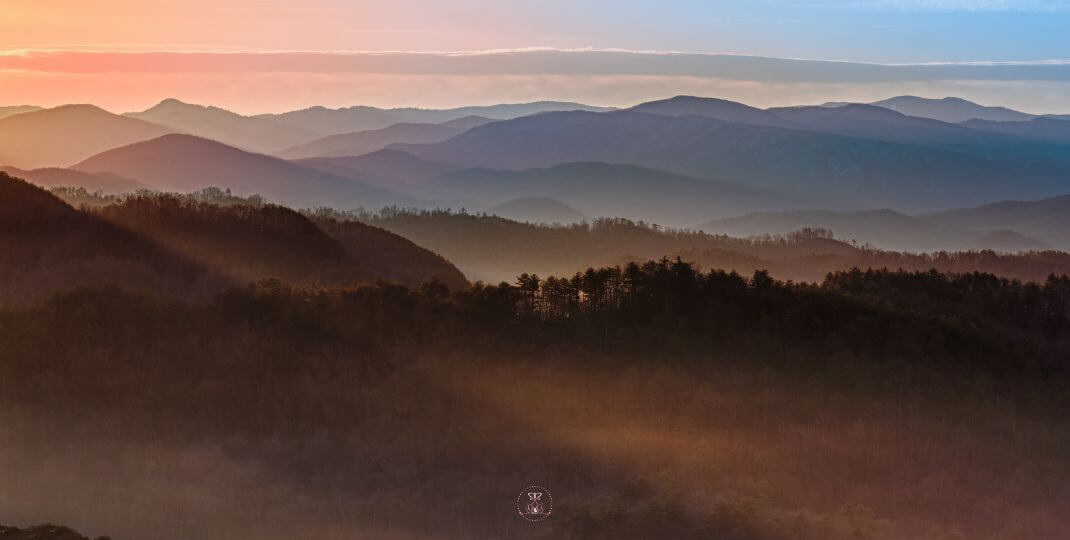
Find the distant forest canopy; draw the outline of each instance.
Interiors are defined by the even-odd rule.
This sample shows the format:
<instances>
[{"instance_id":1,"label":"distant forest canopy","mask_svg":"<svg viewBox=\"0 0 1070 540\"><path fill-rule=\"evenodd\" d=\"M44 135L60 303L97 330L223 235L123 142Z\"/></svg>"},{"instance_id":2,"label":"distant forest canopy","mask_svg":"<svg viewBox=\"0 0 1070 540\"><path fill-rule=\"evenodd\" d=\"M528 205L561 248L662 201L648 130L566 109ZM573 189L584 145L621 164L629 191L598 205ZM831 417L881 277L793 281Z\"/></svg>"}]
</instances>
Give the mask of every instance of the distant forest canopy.
<instances>
[{"instance_id":1,"label":"distant forest canopy","mask_svg":"<svg viewBox=\"0 0 1070 540\"><path fill-rule=\"evenodd\" d=\"M778 278L819 283L830 272L855 268L884 268L920 271L932 269L950 273L987 272L1014 279L1043 282L1050 275L1070 274L1070 254L1058 251L1034 251L1010 254L988 250L923 254L887 251L836 240L834 231L824 228L806 228L792 233L741 238L675 229L624 219L599 219L571 225L528 224L468 211L403 209L394 207L375 212L357 211L343 213L322 209L314 213L358 220L396 233L438 253L457 265L470 279L491 282L510 281L518 274L568 275L586 268L676 256L709 269L735 270L746 275L763 268Z\"/></svg>"},{"instance_id":2,"label":"distant forest canopy","mask_svg":"<svg viewBox=\"0 0 1070 540\"><path fill-rule=\"evenodd\" d=\"M984 274L949 276L934 272L853 271L833 274L819 285L784 283L761 271L748 276L719 271L703 272L683 261L661 260L543 280L522 275L516 284L482 285L452 292L434 282L416 290L388 284L349 288L290 287L274 280L229 290L204 303L175 302L116 290L79 289L15 309L0 309L0 381L19 381L0 392L0 409L10 417L7 454L19 456L18 470L0 461L0 470L23 495L11 505L20 516L50 508L59 516L80 515L89 528L128 538L302 538L327 530L341 537L459 538L652 538L760 540L1060 538L1069 497L1067 470L1070 331L1070 278L1029 285ZM540 528L518 528L511 498L534 477L548 484L555 497L554 516ZM105 479L110 497L91 497Z\"/></svg>"},{"instance_id":3,"label":"distant forest canopy","mask_svg":"<svg viewBox=\"0 0 1070 540\"><path fill-rule=\"evenodd\" d=\"M860 268L885 268L918 271L933 269L950 273L987 272L1008 278L1041 282L1051 275L1070 274L1070 253L1052 250L1005 253L991 250L947 251L916 253L889 251L837 239L835 231L822 227L805 228L784 234L770 234L740 238L667 227L619 218L602 218L566 225L531 224L464 210L387 207L378 211L320 208L303 212L321 227L341 234L339 227L353 220L392 232L438 254L456 265L469 281L510 282L519 274L568 275L587 268L667 257L679 257L709 269L735 270L746 275L763 268L778 278L818 283L830 272ZM77 188L54 188L50 191L72 204L100 208L132 198L151 196L152 192L142 191L126 195L109 195ZM227 205L267 205L258 194L242 198L220 188L208 188L191 194L170 196L199 203ZM438 276L454 286L460 286L457 276ZM376 260L369 252L364 261Z\"/></svg>"}]
</instances>

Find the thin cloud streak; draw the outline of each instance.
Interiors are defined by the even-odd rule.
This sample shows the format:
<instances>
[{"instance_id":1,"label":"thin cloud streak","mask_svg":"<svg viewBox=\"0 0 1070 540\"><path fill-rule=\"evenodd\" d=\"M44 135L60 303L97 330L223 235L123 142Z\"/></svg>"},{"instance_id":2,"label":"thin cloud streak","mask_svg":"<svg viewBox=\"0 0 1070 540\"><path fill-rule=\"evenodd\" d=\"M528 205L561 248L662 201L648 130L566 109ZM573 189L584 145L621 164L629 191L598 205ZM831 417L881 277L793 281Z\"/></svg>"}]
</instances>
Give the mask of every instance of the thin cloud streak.
<instances>
[{"instance_id":1,"label":"thin cloud streak","mask_svg":"<svg viewBox=\"0 0 1070 540\"><path fill-rule=\"evenodd\" d=\"M0 69L63 73L358 73L474 75L653 75L715 77L741 80L820 82L880 82L914 80L1039 80L1070 81L1070 60L938 62L920 63L867 63L831 60L812 60L672 51L580 48L569 49L534 47L467 51L347 51L327 52L221 51L211 52L17 51L0 55Z\"/></svg>"}]
</instances>

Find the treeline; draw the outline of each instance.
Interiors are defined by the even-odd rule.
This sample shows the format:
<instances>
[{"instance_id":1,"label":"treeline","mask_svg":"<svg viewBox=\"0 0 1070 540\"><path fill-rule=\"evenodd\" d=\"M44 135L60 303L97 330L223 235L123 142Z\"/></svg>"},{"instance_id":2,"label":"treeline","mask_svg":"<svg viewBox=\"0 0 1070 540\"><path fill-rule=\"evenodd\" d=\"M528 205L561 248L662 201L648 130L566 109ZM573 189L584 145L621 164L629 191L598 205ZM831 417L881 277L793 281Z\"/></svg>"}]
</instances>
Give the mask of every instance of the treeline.
<instances>
[{"instance_id":1,"label":"treeline","mask_svg":"<svg viewBox=\"0 0 1070 540\"><path fill-rule=\"evenodd\" d=\"M798 281L820 282L827 273L857 268L884 268L923 271L935 268L941 272L960 273L978 271L1026 281L1044 281L1049 274L1070 273L1070 253L1047 251L1006 254L989 250L956 252L914 253L886 251L839 241L826 229L808 229L784 235L742 238L663 228L656 225L616 218L571 225L544 225L521 223L493 216L446 210L422 210L387 208L377 212L362 211L336 214L341 218L354 219L394 232L447 257L472 280L506 281L523 272L566 275L588 267L623 265L627 262L678 256L707 268L750 274L764 268L780 278Z\"/></svg>"},{"instance_id":2,"label":"treeline","mask_svg":"<svg viewBox=\"0 0 1070 540\"><path fill-rule=\"evenodd\" d=\"M0 525L0 539L7 540L90 540L71 528L45 524L22 528ZM98 537L94 540L110 540L110 537Z\"/></svg>"},{"instance_id":3,"label":"treeline","mask_svg":"<svg viewBox=\"0 0 1070 540\"><path fill-rule=\"evenodd\" d=\"M44 456L90 444L73 436L108 437L118 446L150 444L155 450L218 445L240 468L270 471L270 483L243 486L240 501L225 500L238 531L255 521L278 536L303 536L332 525L357 536L463 538L486 537L797 539L994 537L1059 538L1070 494L1066 464L1070 426L1065 420L1068 278L1030 285L982 274L959 275L860 270L830 275L820 284L787 284L762 271L749 275L700 270L683 261L662 259L634 265L595 269L564 278L520 277L516 284L482 285L454 290L434 281L414 290L392 284L338 289L295 287L274 280L228 291L205 303L182 303L114 290L76 290L25 308L0 311L0 408L47 424L47 451L27 446ZM534 478L552 485L556 514L544 528L519 528L511 498ZM122 493L134 497L146 483L144 468L118 472L81 455L64 490L100 483L99 473ZM185 516L157 538L190 535L190 517ZM120 518L100 528L118 534L131 525ZM234 529L218 529L218 537L235 537Z\"/></svg>"}]
</instances>

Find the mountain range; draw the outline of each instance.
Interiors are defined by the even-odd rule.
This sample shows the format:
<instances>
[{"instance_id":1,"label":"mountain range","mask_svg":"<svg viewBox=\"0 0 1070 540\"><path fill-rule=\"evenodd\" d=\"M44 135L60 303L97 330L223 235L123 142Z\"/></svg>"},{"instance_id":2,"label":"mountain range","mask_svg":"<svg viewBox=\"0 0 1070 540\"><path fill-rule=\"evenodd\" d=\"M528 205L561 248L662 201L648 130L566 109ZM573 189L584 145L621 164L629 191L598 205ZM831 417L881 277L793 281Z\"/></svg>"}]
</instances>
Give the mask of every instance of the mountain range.
<instances>
[{"instance_id":1,"label":"mountain range","mask_svg":"<svg viewBox=\"0 0 1070 540\"><path fill-rule=\"evenodd\" d=\"M567 102L541 101L532 103L483 106L473 106L450 109L431 109L409 108L385 109L363 106L330 109L325 107L314 107L285 113L257 115L256 118L268 119L287 125L321 133L325 135L340 134L384 128L397 123L422 123L439 124L471 116L478 116L496 120L509 119L552 111L566 111L577 110L603 112L611 109Z\"/></svg>"},{"instance_id":2,"label":"mountain range","mask_svg":"<svg viewBox=\"0 0 1070 540\"><path fill-rule=\"evenodd\" d=\"M357 156L383 149L390 145L400 143L432 143L444 141L467 130L494 121L483 117L469 116L441 124L415 123L397 123L384 128L328 136L274 153L279 157L290 159L296 159L314 157L334 157Z\"/></svg>"},{"instance_id":3,"label":"mountain range","mask_svg":"<svg viewBox=\"0 0 1070 540\"><path fill-rule=\"evenodd\" d=\"M450 206L478 208L502 201L523 197L550 197L566 203L586 215L594 217L626 216L634 219L674 226L690 225L705 217L733 215L744 209L777 209L790 208L792 201L776 193L744 185L686 176L637 166L594 162L571 162L550 167L519 170L467 169L444 174L428 182L424 192L435 199L448 201Z\"/></svg>"},{"instance_id":4,"label":"mountain range","mask_svg":"<svg viewBox=\"0 0 1070 540\"><path fill-rule=\"evenodd\" d=\"M618 110L556 102L447 109L314 108L274 115L243 116L229 111L168 99L145 111L119 116L86 104L45 109L21 108L0 122L0 162L9 172L46 186L68 185L112 193L144 188L188 192L212 185L298 207L378 208L386 205L488 208L515 199L553 199L585 216L619 216L683 227L747 214L822 209L841 212L891 207L906 216L1011 200L1041 199L1070 193L1070 120L982 106L958 99L933 100L903 96L871 104L846 103L762 109L721 99L679 96ZM1059 239L1009 225L930 236L934 247L1005 229L1045 244L1060 245Z\"/></svg>"},{"instance_id":5,"label":"mountain range","mask_svg":"<svg viewBox=\"0 0 1070 540\"><path fill-rule=\"evenodd\" d=\"M211 139L233 146L255 152L270 153L321 137L320 132L301 128L261 118L244 116L216 107L188 104L175 99L167 99L144 111L123 114L125 117L138 119L166 127L174 131Z\"/></svg>"},{"instance_id":6,"label":"mountain range","mask_svg":"<svg viewBox=\"0 0 1070 540\"><path fill-rule=\"evenodd\" d=\"M994 223L975 227L968 227L951 219L942 221L922 216L913 216L886 209L848 212L825 210L753 213L710 221L699 225L695 228L713 234L725 234L738 237L760 237L768 235L782 235L806 228L825 229L831 231L835 237L861 244L869 244L881 249L914 252L953 251L967 249L988 249L1006 252L1014 252L1049 249L1053 245L1018 232L1019 228Z\"/></svg>"},{"instance_id":7,"label":"mountain range","mask_svg":"<svg viewBox=\"0 0 1070 540\"><path fill-rule=\"evenodd\" d=\"M551 113L482 125L441 143L422 145L392 145L425 160L450 163L461 166L519 170L578 161L592 161L634 165L702 178L713 178L780 192L797 200L799 206L864 207L887 206L909 210L938 209L1017 196L1039 197L1061 193L1070 177L1070 161L1059 155L1039 156L1023 151L1023 155L1001 155L1011 151L1005 146L987 145L993 156L981 155L983 148L965 152L926 145L884 141L845 134L747 124L691 115L675 117L630 111L602 113L572 112Z\"/></svg>"},{"instance_id":8,"label":"mountain range","mask_svg":"<svg viewBox=\"0 0 1070 540\"><path fill-rule=\"evenodd\" d=\"M259 194L273 201L296 207L333 206L343 208L362 206L374 208L394 204L415 204L416 200L379 187L340 177L267 155L251 153L213 141L189 135L173 134L109 150L75 165L73 169L93 173L112 173L141 181L165 191L190 192L209 186L225 187L243 195Z\"/></svg>"},{"instance_id":9,"label":"mountain range","mask_svg":"<svg viewBox=\"0 0 1070 540\"><path fill-rule=\"evenodd\" d=\"M132 118L116 115L91 105L67 105L54 108L21 113L0 119L0 165L29 169L45 167L67 167L101 152L120 146L153 138L172 132L169 128Z\"/></svg>"}]
</instances>

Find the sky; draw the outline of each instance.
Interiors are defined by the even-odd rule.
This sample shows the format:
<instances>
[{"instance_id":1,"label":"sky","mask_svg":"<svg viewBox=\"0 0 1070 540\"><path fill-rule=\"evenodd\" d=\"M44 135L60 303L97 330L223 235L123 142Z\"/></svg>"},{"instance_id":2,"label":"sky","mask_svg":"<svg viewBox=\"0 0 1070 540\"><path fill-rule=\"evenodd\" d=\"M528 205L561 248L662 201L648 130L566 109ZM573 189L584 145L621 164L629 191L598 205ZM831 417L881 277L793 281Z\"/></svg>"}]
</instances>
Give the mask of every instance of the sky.
<instances>
[{"instance_id":1,"label":"sky","mask_svg":"<svg viewBox=\"0 0 1070 540\"><path fill-rule=\"evenodd\" d=\"M846 100L870 101L903 93L940 97L952 95L1039 112L1070 112L1070 0L659 0L419 1L311 0L0 0L0 104L54 105L88 101L118 112L143 109L167 97L217 105L244 113L271 112L317 105L352 105L449 107L468 104L558 99L619 106L682 93L716 96L766 106ZM837 61L832 62L764 62L766 58Z\"/></svg>"}]
</instances>

